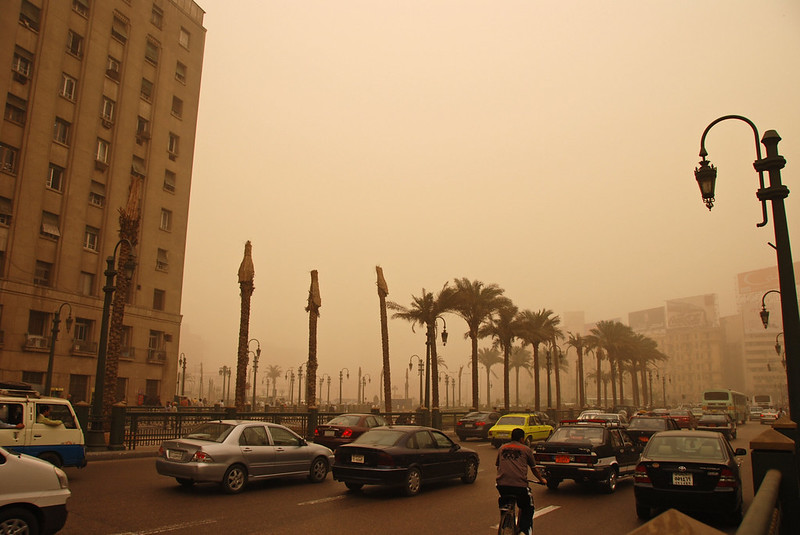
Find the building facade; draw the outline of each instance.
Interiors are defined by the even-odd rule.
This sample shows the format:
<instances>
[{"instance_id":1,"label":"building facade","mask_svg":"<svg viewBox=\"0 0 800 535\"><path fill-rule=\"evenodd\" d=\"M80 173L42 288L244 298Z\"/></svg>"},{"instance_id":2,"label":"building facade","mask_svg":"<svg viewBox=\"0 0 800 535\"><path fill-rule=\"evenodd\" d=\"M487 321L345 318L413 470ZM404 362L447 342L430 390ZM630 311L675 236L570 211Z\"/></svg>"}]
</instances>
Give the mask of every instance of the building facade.
<instances>
[{"instance_id":1,"label":"building facade","mask_svg":"<svg viewBox=\"0 0 800 535\"><path fill-rule=\"evenodd\" d=\"M120 240L120 214L126 210L139 216L139 227L133 244L136 263L125 305L117 385L117 398L131 404L171 400L176 383L182 285L193 155L205 39L204 10L190 0L5 0L0 25L0 96L5 103L0 132L0 377L0 381L22 381L44 388L53 346L52 393L90 401L95 381L107 258L116 257ZM58 339L52 340L55 314L60 316Z\"/></svg>"}]
</instances>

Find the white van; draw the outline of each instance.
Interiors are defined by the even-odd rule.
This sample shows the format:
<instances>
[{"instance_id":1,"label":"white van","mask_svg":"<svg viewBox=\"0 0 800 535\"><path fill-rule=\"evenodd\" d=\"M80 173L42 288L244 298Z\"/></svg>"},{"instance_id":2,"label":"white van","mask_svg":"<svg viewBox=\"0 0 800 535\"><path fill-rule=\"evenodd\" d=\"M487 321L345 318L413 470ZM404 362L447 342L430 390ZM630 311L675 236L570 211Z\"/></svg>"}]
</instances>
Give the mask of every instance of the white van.
<instances>
[{"instance_id":1,"label":"white van","mask_svg":"<svg viewBox=\"0 0 800 535\"><path fill-rule=\"evenodd\" d=\"M66 466L83 467L86 463L84 436L72 405L65 399L41 396L34 390L16 390L0 388L0 445L13 452L22 453L45 460L58 467ZM42 416L44 412L49 412L47 417Z\"/></svg>"}]
</instances>

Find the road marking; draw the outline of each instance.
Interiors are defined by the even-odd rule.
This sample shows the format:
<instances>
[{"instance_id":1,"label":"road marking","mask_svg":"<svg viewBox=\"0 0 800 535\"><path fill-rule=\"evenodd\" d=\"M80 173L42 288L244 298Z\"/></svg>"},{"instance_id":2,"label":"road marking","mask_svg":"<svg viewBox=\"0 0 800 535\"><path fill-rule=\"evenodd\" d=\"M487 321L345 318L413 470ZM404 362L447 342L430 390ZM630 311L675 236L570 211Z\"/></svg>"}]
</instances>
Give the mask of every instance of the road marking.
<instances>
[{"instance_id":1,"label":"road marking","mask_svg":"<svg viewBox=\"0 0 800 535\"><path fill-rule=\"evenodd\" d=\"M334 501L345 498L345 495L340 495L338 496L334 496L305 502L297 503L298 506L308 505L312 505Z\"/></svg>"},{"instance_id":2,"label":"road marking","mask_svg":"<svg viewBox=\"0 0 800 535\"><path fill-rule=\"evenodd\" d=\"M561 506L551 505L541 509L537 509L534 514L534 519L554 511L560 508ZM496 525L490 526L490 529L495 530L499 529L499 524L494 524Z\"/></svg>"},{"instance_id":3,"label":"road marking","mask_svg":"<svg viewBox=\"0 0 800 535\"><path fill-rule=\"evenodd\" d=\"M142 531L130 532L122 532L112 535L151 535L184 529L202 525L212 524L218 521L210 519L208 520L204 520L192 521L169 525Z\"/></svg>"}]
</instances>

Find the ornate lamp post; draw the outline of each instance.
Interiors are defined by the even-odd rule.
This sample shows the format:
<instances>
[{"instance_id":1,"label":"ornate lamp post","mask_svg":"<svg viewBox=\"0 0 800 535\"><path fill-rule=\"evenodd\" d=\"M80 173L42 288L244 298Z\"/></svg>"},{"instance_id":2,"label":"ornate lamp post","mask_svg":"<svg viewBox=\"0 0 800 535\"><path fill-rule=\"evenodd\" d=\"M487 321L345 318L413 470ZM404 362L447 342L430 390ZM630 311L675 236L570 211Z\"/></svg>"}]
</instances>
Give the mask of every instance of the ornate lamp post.
<instances>
[{"instance_id":1,"label":"ornate lamp post","mask_svg":"<svg viewBox=\"0 0 800 535\"><path fill-rule=\"evenodd\" d=\"M772 293L776 293L780 295L780 291L772 289L766 292L762 297L762 307L759 313L762 323L765 329L767 329L769 325L769 312L766 308L765 304L765 300L766 296Z\"/></svg>"},{"instance_id":2,"label":"ornate lamp post","mask_svg":"<svg viewBox=\"0 0 800 535\"><path fill-rule=\"evenodd\" d=\"M60 305L58 309L54 312L49 353L47 373L45 381L45 395L51 396L52 378L54 363L55 343L57 339L59 331L60 316L62 309L66 306L69 310L68 317L66 320L66 331L69 332L73 322L71 305L65 302Z\"/></svg>"},{"instance_id":3,"label":"ornate lamp post","mask_svg":"<svg viewBox=\"0 0 800 535\"><path fill-rule=\"evenodd\" d=\"M289 401L289 405L293 405L293 395L294 389L295 373L293 368L291 368L286 371L285 375L285 379L287 379L289 383L289 393L290 397Z\"/></svg>"},{"instance_id":4,"label":"ornate lamp post","mask_svg":"<svg viewBox=\"0 0 800 535\"><path fill-rule=\"evenodd\" d=\"M366 403L365 388L367 383L371 383L371 378L370 374L363 374L361 378L361 399L360 403Z\"/></svg>"},{"instance_id":5,"label":"ornate lamp post","mask_svg":"<svg viewBox=\"0 0 800 535\"><path fill-rule=\"evenodd\" d=\"M781 139L775 130L766 131L761 141L766 150L766 157L762 158L758 131L754 123L745 117L737 115L727 115L717 119L707 126L702 135L699 154L702 159L699 168L695 168L695 177L700 188L702 197L709 210L713 207L717 169L706 160L707 152L704 145L706 136L711 128L719 122L729 119L736 119L749 125L754 133L757 158L753 165L759 176L759 188L756 193L762 204L763 221L756 226L761 227L768 223L766 200L771 202L777 259L783 324L787 357L787 380L790 414L793 421L800 424L800 398L797 394L800 390L800 311L798 307L797 294L784 200L789 194L788 188L781 183L781 170L787 162L778 152L778 144ZM765 186L764 175L765 170L769 177L769 186Z\"/></svg>"},{"instance_id":6,"label":"ornate lamp post","mask_svg":"<svg viewBox=\"0 0 800 535\"><path fill-rule=\"evenodd\" d=\"M108 343L108 336L109 318L112 296L115 290L114 279L118 273L114 266L118 249L122 243L126 243L131 251L133 251L133 244L128 240L123 238L116 243L111 256L107 257L105 274L104 299L101 319L100 336L95 381L95 387L90 422L90 428L86 436L86 446L90 449L100 449L106 447L105 439L103 409L103 403L107 347ZM136 267L135 257L132 252L123 266L124 271L123 276L130 280Z\"/></svg>"},{"instance_id":7,"label":"ornate lamp post","mask_svg":"<svg viewBox=\"0 0 800 535\"><path fill-rule=\"evenodd\" d=\"M185 353L181 352L179 356L178 363L179 368L183 371L181 373L180 394L181 396L185 395L185 387L186 371L187 361Z\"/></svg>"},{"instance_id":8,"label":"ornate lamp post","mask_svg":"<svg viewBox=\"0 0 800 535\"><path fill-rule=\"evenodd\" d=\"M445 392L446 396L445 407L450 407L449 396L449 387L450 379L449 375L445 372L439 372L439 376L438 379L441 384L442 378L444 376L445 388Z\"/></svg>"},{"instance_id":9,"label":"ornate lamp post","mask_svg":"<svg viewBox=\"0 0 800 535\"><path fill-rule=\"evenodd\" d=\"M255 411L256 409L256 391L257 377L258 361L260 357L261 352L260 341L254 338L253 338L248 341L248 348L252 341L257 341L257 348L255 352L249 351L254 354L253 361L253 381L252 404L252 410Z\"/></svg>"},{"instance_id":10,"label":"ornate lamp post","mask_svg":"<svg viewBox=\"0 0 800 535\"><path fill-rule=\"evenodd\" d=\"M342 394L343 373L346 371L346 376L349 380L349 369L345 367L346 368L342 368L339 372L339 407L340 411L343 403Z\"/></svg>"},{"instance_id":11,"label":"ornate lamp post","mask_svg":"<svg viewBox=\"0 0 800 535\"><path fill-rule=\"evenodd\" d=\"M232 368L228 366L224 365L219 370L219 374L222 378L222 401L227 405L230 394L230 379L232 372Z\"/></svg>"},{"instance_id":12,"label":"ornate lamp post","mask_svg":"<svg viewBox=\"0 0 800 535\"><path fill-rule=\"evenodd\" d=\"M411 370L413 365L413 360L415 357L418 361L418 368L420 384L419 387L419 394L420 404L422 407L423 401L423 381L424 367L424 362L422 358L415 354L410 357L409 362L409 370Z\"/></svg>"},{"instance_id":13,"label":"ornate lamp post","mask_svg":"<svg viewBox=\"0 0 800 535\"><path fill-rule=\"evenodd\" d=\"M303 363L297 368L298 386L298 392L297 405L299 406L302 402L302 391L303 369Z\"/></svg>"}]
</instances>

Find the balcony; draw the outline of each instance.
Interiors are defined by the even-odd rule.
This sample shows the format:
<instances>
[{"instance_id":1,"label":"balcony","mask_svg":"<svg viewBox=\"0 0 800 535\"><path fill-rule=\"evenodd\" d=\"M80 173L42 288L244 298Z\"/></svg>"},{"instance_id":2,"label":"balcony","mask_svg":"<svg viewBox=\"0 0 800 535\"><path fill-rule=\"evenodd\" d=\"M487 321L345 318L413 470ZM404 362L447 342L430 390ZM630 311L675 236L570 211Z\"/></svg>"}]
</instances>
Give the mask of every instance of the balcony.
<instances>
[{"instance_id":1,"label":"balcony","mask_svg":"<svg viewBox=\"0 0 800 535\"><path fill-rule=\"evenodd\" d=\"M42 352L48 352L50 347L50 339L46 337L39 335L32 335L26 333L26 339L23 345L23 351Z\"/></svg>"},{"instance_id":2,"label":"balcony","mask_svg":"<svg viewBox=\"0 0 800 535\"><path fill-rule=\"evenodd\" d=\"M77 340L73 340L72 350L72 354L78 356L90 356L92 357L96 356L97 352L98 343L89 341Z\"/></svg>"},{"instance_id":3,"label":"balcony","mask_svg":"<svg viewBox=\"0 0 800 535\"><path fill-rule=\"evenodd\" d=\"M131 346L124 346L120 348L119 360L132 361L135 359L135 348Z\"/></svg>"},{"instance_id":4,"label":"balcony","mask_svg":"<svg viewBox=\"0 0 800 535\"><path fill-rule=\"evenodd\" d=\"M160 364L164 364L166 361L166 350L160 350L148 348L147 361L149 363Z\"/></svg>"}]
</instances>

